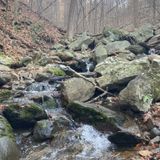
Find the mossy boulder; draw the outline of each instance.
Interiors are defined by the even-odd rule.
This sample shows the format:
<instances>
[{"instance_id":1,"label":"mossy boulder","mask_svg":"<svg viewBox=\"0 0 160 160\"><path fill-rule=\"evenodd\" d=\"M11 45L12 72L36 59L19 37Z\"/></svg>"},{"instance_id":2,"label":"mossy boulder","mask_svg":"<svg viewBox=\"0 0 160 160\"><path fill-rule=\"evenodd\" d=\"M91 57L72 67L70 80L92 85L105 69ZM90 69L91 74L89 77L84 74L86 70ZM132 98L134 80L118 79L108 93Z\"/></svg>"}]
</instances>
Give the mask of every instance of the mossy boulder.
<instances>
[{"instance_id":1,"label":"mossy boulder","mask_svg":"<svg viewBox=\"0 0 160 160\"><path fill-rule=\"evenodd\" d=\"M146 52L145 48L139 45L130 45L127 49L136 55L145 53Z\"/></svg>"},{"instance_id":2,"label":"mossy boulder","mask_svg":"<svg viewBox=\"0 0 160 160\"><path fill-rule=\"evenodd\" d=\"M74 51L78 51L83 50L88 48L90 44L92 44L94 41L94 39L89 36L85 33L82 34L82 35L78 37L75 41L71 42L68 47L70 47L68 48Z\"/></svg>"},{"instance_id":3,"label":"mossy boulder","mask_svg":"<svg viewBox=\"0 0 160 160\"><path fill-rule=\"evenodd\" d=\"M106 27L105 29L104 27L103 34L105 38L106 36L106 40L109 42L117 41L121 40L121 38L125 33L124 32L117 29L110 28Z\"/></svg>"},{"instance_id":4,"label":"mossy boulder","mask_svg":"<svg viewBox=\"0 0 160 160\"><path fill-rule=\"evenodd\" d=\"M52 118L52 120L42 120L37 122L34 128L33 135L34 140L37 141L42 141L53 138L55 135L57 133L61 131L69 129L71 127L70 122L66 117L62 116L59 115L59 116Z\"/></svg>"},{"instance_id":5,"label":"mossy boulder","mask_svg":"<svg viewBox=\"0 0 160 160\"><path fill-rule=\"evenodd\" d=\"M111 42L106 45L106 50L107 48L108 55L115 55L117 53L125 51L130 45L131 44L127 41L113 41L115 42Z\"/></svg>"},{"instance_id":6,"label":"mossy boulder","mask_svg":"<svg viewBox=\"0 0 160 160\"><path fill-rule=\"evenodd\" d=\"M150 24L146 24L141 27L135 30L134 32L130 33L131 36L135 38L137 42L145 42L146 41L154 35L154 27Z\"/></svg>"},{"instance_id":7,"label":"mossy boulder","mask_svg":"<svg viewBox=\"0 0 160 160\"><path fill-rule=\"evenodd\" d=\"M97 65L95 71L101 74L102 76L96 79L96 80L101 87L105 87L118 88L124 87L127 83L138 75L149 70L150 66L150 61L149 63L148 58L143 58L131 61L124 61L124 59L119 59L114 58L110 57L112 58L107 58L104 63L99 63L101 64Z\"/></svg>"},{"instance_id":8,"label":"mossy boulder","mask_svg":"<svg viewBox=\"0 0 160 160\"><path fill-rule=\"evenodd\" d=\"M12 95L12 91L7 89L0 89L0 103L2 103L4 101L8 100Z\"/></svg>"},{"instance_id":9,"label":"mossy boulder","mask_svg":"<svg viewBox=\"0 0 160 160\"><path fill-rule=\"evenodd\" d=\"M97 63L99 63L103 61L105 60L103 59L106 59L108 55L107 49L106 49L104 45L101 44L99 45L95 48L95 58Z\"/></svg>"},{"instance_id":10,"label":"mossy boulder","mask_svg":"<svg viewBox=\"0 0 160 160\"><path fill-rule=\"evenodd\" d=\"M6 55L4 54L6 53L0 52L0 62L3 64L8 65L12 63L13 62L12 58L11 58Z\"/></svg>"},{"instance_id":11,"label":"mossy boulder","mask_svg":"<svg viewBox=\"0 0 160 160\"><path fill-rule=\"evenodd\" d=\"M10 68L4 65L0 65L0 86L2 86L9 82L9 80L10 82L12 77L11 76L11 72Z\"/></svg>"},{"instance_id":12,"label":"mossy boulder","mask_svg":"<svg viewBox=\"0 0 160 160\"><path fill-rule=\"evenodd\" d=\"M12 126L12 127L17 129L20 128L26 128L33 127L36 122L37 121L42 119L46 119L47 117L46 113L41 107L36 104L30 104L23 106L21 106L17 104L10 104L3 112L4 116L5 116Z\"/></svg>"},{"instance_id":13,"label":"mossy boulder","mask_svg":"<svg viewBox=\"0 0 160 160\"><path fill-rule=\"evenodd\" d=\"M19 160L19 152L17 146L15 142L15 139L14 134L10 125L6 119L2 116L0 114L0 159L3 160L11 160L9 159Z\"/></svg>"},{"instance_id":14,"label":"mossy boulder","mask_svg":"<svg viewBox=\"0 0 160 160\"><path fill-rule=\"evenodd\" d=\"M66 80L63 84L63 93L64 97L67 102L71 102L76 100L85 101L89 99L94 95L95 89L94 85L92 83L85 80L81 78L72 78L68 80ZM92 81L93 81L93 79L89 79Z\"/></svg>"},{"instance_id":15,"label":"mossy boulder","mask_svg":"<svg viewBox=\"0 0 160 160\"><path fill-rule=\"evenodd\" d=\"M125 118L117 113L100 105L95 104L85 103L77 101L73 101L75 102L70 103L67 107L68 112L72 115L73 118L79 122L80 122L88 123L95 126L96 128L101 129L119 130L119 125L122 125L125 120Z\"/></svg>"},{"instance_id":16,"label":"mossy boulder","mask_svg":"<svg viewBox=\"0 0 160 160\"><path fill-rule=\"evenodd\" d=\"M47 72L48 72L55 76L65 76L66 74L63 70L57 67L48 67Z\"/></svg>"},{"instance_id":17,"label":"mossy boulder","mask_svg":"<svg viewBox=\"0 0 160 160\"><path fill-rule=\"evenodd\" d=\"M158 70L154 71L153 70L149 72L144 74L139 75L138 77L131 81L129 83L125 89L121 91L119 96L120 98L120 103L125 106L129 107L133 110L137 112L146 112L150 109L153 102L156 101L160 100L160 73Z\"/></svg>"}]
</instances>

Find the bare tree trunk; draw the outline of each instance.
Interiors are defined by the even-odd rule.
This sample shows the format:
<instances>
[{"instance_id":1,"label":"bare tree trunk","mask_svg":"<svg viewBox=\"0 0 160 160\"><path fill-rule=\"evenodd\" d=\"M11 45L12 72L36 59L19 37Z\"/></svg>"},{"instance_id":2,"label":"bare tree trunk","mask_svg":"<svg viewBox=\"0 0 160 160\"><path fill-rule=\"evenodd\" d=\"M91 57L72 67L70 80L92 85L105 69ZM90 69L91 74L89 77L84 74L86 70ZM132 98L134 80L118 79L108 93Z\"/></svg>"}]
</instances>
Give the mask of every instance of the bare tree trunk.
<instances>
[{"instance_id":1,"label":"bare tree trunk","mask_svg":"<svg viewBox=\"0 0 160 160\"><path fill-rule=\"evenodd\" d=\"M69 39L73 39L74 33L74 25L75 27L74 22L75 12L76 4L77 4L76 0L72 0L70 1L69 14L68 20L67 31L67 35Z\"/></svg>"},{"instance_id":2,"label":"bare tree trunk","mask_svg":"<svg viewBox=\"0 0 160 160\"><path fill-rule=\"evenodd\" d=\"M132 0L133 6L133 23L135 28L139 27L138 26L138 4L139 0Z\"/></svg>"}]
</instances>

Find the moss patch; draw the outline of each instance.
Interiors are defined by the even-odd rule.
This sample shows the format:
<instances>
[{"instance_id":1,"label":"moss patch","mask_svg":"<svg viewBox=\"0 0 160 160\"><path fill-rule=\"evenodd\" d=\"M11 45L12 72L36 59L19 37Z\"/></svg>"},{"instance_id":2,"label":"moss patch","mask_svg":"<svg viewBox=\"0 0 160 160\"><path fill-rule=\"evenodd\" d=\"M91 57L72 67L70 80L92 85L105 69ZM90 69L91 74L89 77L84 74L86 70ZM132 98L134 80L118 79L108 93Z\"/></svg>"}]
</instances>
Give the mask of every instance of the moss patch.
<instances>
[{"instance_id":1,"label":"moss patch","mask_svg":"<svg viewBox=\"0 0 160 160\"><path fill-rule=\"evenodd\" d=\"M14 136L12 128L5 118L2 116L0 116L0 137L6 136L12 139L13 141L15 137Z\"/></svg>"},{"instance_id":2,"label":"moss patch","mask_svg":"<svg viewBox=\"0 0 160 160\"><path fill-rule=\"evenodd\" d=\"M10 64L14 61L12 59L4 54L4 52L0 52L0 62L1 62L5 64Z\"/></svg>"},{"instance_id":3,"label":"moss patch","mask_svg":"<svg viewBox=\"0 0 160 160\"><path fill-rule=\"evenodd\" d=\"M0 89L0 103L2 103L4 101L8 100L12 95L12 91L10 90L4 89Z\"/></svg>"},{"instance_id":4,"label":"moss patch","mask_svg":"<svg viewBox=\"0 0 160 160\"><path fill-rule=\"evenodd\" d=\"M53 67L55 68L50 68L49 67L48 72L56 76L65 76L66 74L64 71L57 67Z\"/></svg>"}]
</instances>

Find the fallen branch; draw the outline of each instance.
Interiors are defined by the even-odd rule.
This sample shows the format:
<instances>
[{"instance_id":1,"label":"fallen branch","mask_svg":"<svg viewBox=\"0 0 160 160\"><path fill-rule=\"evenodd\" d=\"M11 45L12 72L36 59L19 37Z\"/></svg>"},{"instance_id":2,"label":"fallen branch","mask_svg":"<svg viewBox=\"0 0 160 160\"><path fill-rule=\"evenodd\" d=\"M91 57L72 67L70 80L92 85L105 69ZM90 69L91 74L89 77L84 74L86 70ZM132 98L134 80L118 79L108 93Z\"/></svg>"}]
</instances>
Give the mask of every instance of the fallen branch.
<instances>
[{"instance_id":1,"label":"fallen branch","mask_svg":"<svg viewBox=\"0 0 160 160\"><path fill-rule=\"evenodd\" d=\"M109 93L106 91L105 92L101 94L93 99L87 102L92 103L96 101L101 98L102 98Z\"/></svg>"},{"instance_id":2,"label":"fallen branch","mask_svg":"<svg viewBox=\"0 0 160 160\"><path fill-rule=\"evenodd\" d=\"M110 93L97 85L96 82L93 81L87 78L74 70L70 67L68 66L60 65L60 68L64 70L69 70L70 71L79 77L89 82L95 86L95 88L96 88L103 92L105 95L108 94L114 96L112 95L114 94Z\"/></svg>"}]
</instances>

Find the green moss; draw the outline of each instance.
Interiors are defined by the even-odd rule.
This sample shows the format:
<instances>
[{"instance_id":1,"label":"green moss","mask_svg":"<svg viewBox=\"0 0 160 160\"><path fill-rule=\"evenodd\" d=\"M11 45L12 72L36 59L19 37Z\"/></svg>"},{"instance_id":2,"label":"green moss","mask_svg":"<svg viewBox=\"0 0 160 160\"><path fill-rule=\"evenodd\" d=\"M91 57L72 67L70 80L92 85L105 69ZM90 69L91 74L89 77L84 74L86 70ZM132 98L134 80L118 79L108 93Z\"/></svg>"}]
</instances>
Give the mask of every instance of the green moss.
<instances>
[{"instance_id":1,"label":"green moss","mask_svg":"<svg viewBox=\"0 0 160 160\"><path fill-rule=\"evenodd\" d=\"M49 72L54 75L57 76L65 76L66 74L64 71L59 68L55 67L56 68L49 68L48 71Z\"/></svg>"},{"instance_id":2,"label":"green moss","mask_svg":"<svg viewBox=\"0 0 160 160\"><path fill-rule=\"evenodd\" d=\"M35 104L31 104L27 106L26 105L25 109L22 109L20 113L20 118L24 119L28 119L29 120L33 119L34 116L38 114L41 114L42 113L42 109L38 106Z\"/></svg>"},{"instance_id":3,"label":"green moss","mask_svg":"<svg viewBox=\"0 0 160 160\"><path fill-rule=\"evenodd\" d=\"M73 118L77 120L78 121L83 121L89 123L91 123L93 125L98 125L100 123L107 123L107 122L111 123L111 124L115 122L113 118L108 116L108 117L106 116L102 113L98 112L95 110L91 108L84 108L84 107L80 105L75 103L70 103L72 104L69 104L68 108L69 112L71 112L73 116Z\"/></svg>"},{"instance_id":4,"label":"green moss","mask_svg":"<svg viewBox=\"0 0 160 160\"><path fill-rule=\"evenodd\" d=\"M6 136L14 140L15 139L12 128L5 118L2 116L0 116L0 137Z\"/></svg>"},{"instance_id":5,"label":"green moss","mask_svg":"<svg viewBox=\"0 0 160 160\"><path fill-rule=\"evenodd\" d=\"M4 52L0 52L0 62L1 62L5 64L10 64L14 61L12 59L4 54Z\"/></svg>"},{"instance_id":6,"label":"green moss","mask_svg":"<svg viewBox=\"0 0 160 160\"><path fill-rule=\"evenodd\" d=\"M12 91L10 90L4 89L0 89L0 103L2 103L4 101L9 99L12 95Z\"/></svg>"},{"instance_id":7,"label":"green moss","mask_svg":"<svg viewBox=\"0 0 160 160\"><path fill-rule=\"evenodd\" d=\"M45 108L51 109L56 108L57 105L55 99L50 99L46 101L45 101L43 105L44 109Z\"/></svg>"}]
</instances>

